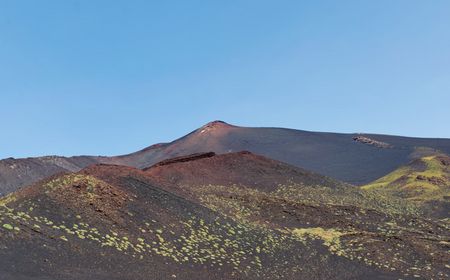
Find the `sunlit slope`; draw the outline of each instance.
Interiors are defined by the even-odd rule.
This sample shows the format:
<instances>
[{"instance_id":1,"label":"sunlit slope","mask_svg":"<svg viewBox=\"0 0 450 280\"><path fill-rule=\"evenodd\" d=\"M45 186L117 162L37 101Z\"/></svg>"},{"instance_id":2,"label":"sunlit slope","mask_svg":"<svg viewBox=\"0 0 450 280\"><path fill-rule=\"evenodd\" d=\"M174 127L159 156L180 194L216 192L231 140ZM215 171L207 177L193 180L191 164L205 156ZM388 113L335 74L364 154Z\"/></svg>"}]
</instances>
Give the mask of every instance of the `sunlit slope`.
<instances>
[{"instance_id":1,"label":"sunlit slope","mask_svg":"<svg viewBox=\"0 0 450 280\"><path fill-rule=\"evenodd\" d=\"M424 157L413 161L409 164L401 167L381 178L373 182L362 187L364 189L378 189L387 190L401 197L420 202L432 200L448 200L450 193L450 157L443 155Z\"/></svg>"},{"instance_id":2,"label":"sunlit slope","mask_svg":"<svg viewBox=\"0 0 450 280\"><path fill-rule=\"evenodd\" d=\"M377 191L383 193L387 196L398 197L409 201L413 203L423 210L427 214L445 219L449 219L450 201L450 157L446 155L438 155L434 156L422 157L411 162L407 165L403 166L381 178L373 182L362 187L363 190Z\"/></svg>"}]
</instances>

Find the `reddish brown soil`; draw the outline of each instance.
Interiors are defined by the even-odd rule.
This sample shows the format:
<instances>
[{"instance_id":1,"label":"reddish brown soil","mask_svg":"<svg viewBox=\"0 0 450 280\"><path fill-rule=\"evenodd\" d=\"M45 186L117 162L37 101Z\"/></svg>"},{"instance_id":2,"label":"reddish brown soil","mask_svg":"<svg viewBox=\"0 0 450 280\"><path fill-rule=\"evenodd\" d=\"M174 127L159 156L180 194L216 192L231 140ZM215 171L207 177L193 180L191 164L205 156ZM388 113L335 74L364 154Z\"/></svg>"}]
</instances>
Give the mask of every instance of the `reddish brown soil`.
<instances>
[{"instance_id":1,"label":"reddish brown soil","mask_svg":"<svg viewBox=\"0 0 450 280\"><path fill-rule=\"evenodd\" d=\"M166 184L180 186L222 185L226 186L233 185L238 185L256 188L263 191L273 191L280 185L292 184L294 183L310 185L318 185L332 187L343 184L335 180L274 160L245 151L244 152L232 153L217 155L213 153L197 154L191 156L175 158L170 160L159 163L151 167L144 169L145 173L161 184Z\"/></svg>"}]
</instances>

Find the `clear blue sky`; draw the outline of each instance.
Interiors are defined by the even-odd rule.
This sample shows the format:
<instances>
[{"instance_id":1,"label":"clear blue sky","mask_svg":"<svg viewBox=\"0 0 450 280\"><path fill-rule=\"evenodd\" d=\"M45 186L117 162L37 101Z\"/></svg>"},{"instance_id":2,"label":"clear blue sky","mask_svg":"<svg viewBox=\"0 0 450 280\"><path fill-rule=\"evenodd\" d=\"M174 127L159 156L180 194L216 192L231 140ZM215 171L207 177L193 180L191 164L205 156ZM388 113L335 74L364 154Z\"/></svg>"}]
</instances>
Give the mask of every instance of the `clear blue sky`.
<instances>
[{"instance_id":1,"label":"clear blue sky","mask_svg":"<svg viewBox=\"0 0 450 280\"><path fill-rule=\"evenodd\" d=\"M450 0L306 1L194 1L69 1L0 0L0 158L58 154L62 155L93 154L115 155L134 151L154 143L173 140L212 120L219 119L242 126L274 126L319 131L382 133L413 136L450 137Z\"/></svg>"}]
</instances>

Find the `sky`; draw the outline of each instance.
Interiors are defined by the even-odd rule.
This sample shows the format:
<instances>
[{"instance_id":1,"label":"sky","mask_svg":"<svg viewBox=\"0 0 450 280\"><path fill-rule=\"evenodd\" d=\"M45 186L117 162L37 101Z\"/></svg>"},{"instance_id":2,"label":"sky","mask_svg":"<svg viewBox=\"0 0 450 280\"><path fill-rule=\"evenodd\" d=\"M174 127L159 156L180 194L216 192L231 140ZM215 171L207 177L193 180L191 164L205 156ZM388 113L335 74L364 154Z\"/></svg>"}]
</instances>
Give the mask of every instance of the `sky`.
<instances>
[{"instance_id":1,"label":"sky","mask_svg":"<svg viewBox=\"0 0 450 280\"><path fill-rule=\"evenodd\" d=\"M298 1L231 0L227 1L146 1L0 0L0 158L48 155L114 155L132 152L155 143L172 141L213 120L222 120L235 125L281 127L316 131L377 133L424 137L450 137L450 0L416 1L412 0Z\"/></svg>"}]
</instances>

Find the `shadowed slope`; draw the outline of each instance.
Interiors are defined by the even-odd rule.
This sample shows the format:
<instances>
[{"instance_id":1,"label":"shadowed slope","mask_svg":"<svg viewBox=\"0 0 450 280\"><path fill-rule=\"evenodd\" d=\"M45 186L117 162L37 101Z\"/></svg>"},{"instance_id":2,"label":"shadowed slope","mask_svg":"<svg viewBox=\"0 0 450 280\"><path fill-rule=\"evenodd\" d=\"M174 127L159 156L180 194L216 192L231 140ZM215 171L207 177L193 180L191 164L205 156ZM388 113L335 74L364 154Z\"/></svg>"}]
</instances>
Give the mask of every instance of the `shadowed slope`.
<instances>
[{"instance_id":1,"label":"shadowed slope","mask_svg":"<svg viewBox=\"0 0 450 280\"><path fill-rule=\"evenodd\" d=\"M14 191L23 186L31 184L48 177L61 172L76 172L89 165L101 162L114 163L113 159L105 157L98 157L82 156L66 158L67 157L49 156L44 157L28 158L19 159L9 158L8 159L0 160L0 196Z\"/></svg>"}]
</instances>

